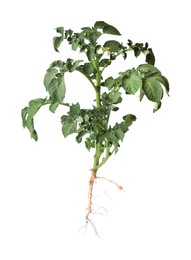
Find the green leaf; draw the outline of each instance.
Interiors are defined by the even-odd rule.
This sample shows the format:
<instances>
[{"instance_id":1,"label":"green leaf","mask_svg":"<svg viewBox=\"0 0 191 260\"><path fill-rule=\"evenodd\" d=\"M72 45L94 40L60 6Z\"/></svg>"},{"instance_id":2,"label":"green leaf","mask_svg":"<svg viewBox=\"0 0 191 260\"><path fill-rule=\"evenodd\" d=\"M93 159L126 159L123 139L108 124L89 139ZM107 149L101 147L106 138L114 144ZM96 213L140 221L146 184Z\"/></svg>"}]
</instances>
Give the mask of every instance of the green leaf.
<instances>
[{"instance_id":1,"label":"green leaf","mask_svg":"<svg viewBox=\"0 0 191 260\"><path fill-rule=\"evenodd\" d=\"M76 122L71 118L67 116L66 116L64 120L62 118L62 122L63 126L62 125L62 130L64 137L66 137L71 134L75 133L77 130L77 122Z\"/></svg>"},{"instance_id":2,"label":"green leaf","mask_svg":"<svg viewBox=\"0 0 191 260\"><path fill-rule=\"evenodd\" d=\"M104 135L106 139L112 142L115 142L116 137L115 136L115 132L113 130L109 130L104 134L106 135Z\"/></svg>"},{"instance_id":3,"label":"green leaf","mask_svg":"<svg viewBox=\"0 0 191 260\"><path fill-rule=\"evenodd\" d=\"M145 95L144 91L143 91L141 87L140 91L139 100L142 101L142 100Z\"/></svg>"},{"instance_id":4,"label":"green leaf","mask_svg":"<svg viewBox=\"0 0 191 260\"><path fill-rule=\"evenodd\" d=\"M28 129L31 135L31 139L32 137L36 142L38 140L38 136L36 131L34 127L34 122L33 118L28 117L26 121L26 126Z\"/></svg>"},{"instance_id":5,"label":"green leaf","mask_svg":"<svg viewBox=\"0 0 191 260\"><path fill-rule=\"evenodd\" d=\"M59 103L57 102L52 103L49 107L49 110L53 113L55 113L56 110L59 105Z\"/></svg>"},{"instance_id":6,"label":"green leaf","mask_svg":"<svg viewBox=\"0 0 191 260\"><path fill-rule=\"evenodd\" d=\"M53 78L50 83L48 87L48 91L51 97L54 102L59 102L63 101L63 100L65 96L66 90L64 78L64 74L63 76L62 74L57 77L58 78Z\"/></svg>"},{"instance_id":7,"label":"green leaf","mask_svg":"<svg viewBox=\"0 0 191 260\"><path fill-rule=\"evenodd\" d=\"M61 34L62 36L64 33L64 27L57 27L56 30L56 32Z\"/></svg>"},{"instance_id":8,"label":"green leaf","mask_svg":"<svg viewBox=\"0 0 191 260\"><path fill-rule=\"evenodd\" d=\"M123 117L125 124L127 127L131 126L134 121L136 121L136 119L135 115L131 114L127 114L129 115L123 116Z\"/></svg>"},{"instance_id":9,"label":"green leaf","mask_svg":"<svg viewBox=\"0 0 191 260\"><path fill-rule=\"evenodd\" d=\"M22 119L22 123L23 127L26 127L26 120L28 112L28 107L24 107L26 108L22 109L21 113Z\"/></svg>"},{"instance_id":10,"label":"green leaf","mask_svg":"<svg viewBox=\"0 0 191 260\"><path fill-rule=\"evenodd\" d=\"M54 37L53 40L53 45L56 52L59 52L58 48L59 48L61 44L64 39L63 36L59 36L61 37Z\"/></svg>"},{"instance_id":11,"label":"green leaf","mask_svg":"<svg viewBox=\"0 0 191 260\"><path fill-rule=\"evenodd\" d=\"M131 94L135 94L138 90L140 88L141 88L142 83L141 79L139 75L138 76L135 72L131 74L130 77L126 76L123 77L122 82L123 86L127 93Z\"/></svg>"},{"instance_id":12,"label":"green leaf","mask_svg":"<svg viewBox=\"0 0 191 260\"><path fill-rule=\"evenodd\" d=\"M106 67L111 64L111 60L109 59L102 59L99 64L100 67Z\"/></svg>"},{"instance_id":13,"label":"green leaf","mask_svg":"<svg viewBox=\"0 0 191 260\"><path fill-rule=\"evenodd\" d=\"M95 58L95 49L93 47L89 46L87 50L87 56L89 61L93 61Z\"/></svg>"},{"instance_id":14,"label":"green leaf","mask_svg":"<svg viewBox=\"0 0 191 260\"><path fill-rule=\"evenodd\" d=\"M92 143L90 138L88 138L90 137L86 138L85 144L86 148L90 151L90 150L92 147Z\"/></svg>"},{"instance_id":15,"label":"green leaf","mask_svg":"<svg viewBox=\"0 0 191 260\"><path fill-rule=\"evenodd\" d=\"M111 100L113 104L121 103L122 99L121 97L121 93L117 91L113 93L110 92L109 95L109 97Z\"/></svg>"},{"instance_id":16,"label":"green leaf","mask_svg":"<svg viewBox=\"0 0 191 260\"><path fill-rule=\"evenodd\" d=\"M115 81L114 81L113 77L110 77L106 79L104 83L104 85L110 89L113 87Z\"/></svg>"},{"instance_id":17,"label":"green leaf","mask_svg":"<svg viewBox=\"0 0 191 260\"><path fill-rule=\"evenodd\" d=\"M31 100L29 103L29 105L27 113L28 113L28 117L32 117L31 118L35 116L36 112L37 113L41 106L45 104L46 100L46 99L39 98L37 99Z\"/></svg>"},{"instance_id":18,"label":"green leaf","mask_svg":"<svg viewBox=\"0 0 191 260\"><path fill-rule=\"evenodd\" d=\"M156 64L155 63L155 57L153 52L151 48L148 48L148 52L149 51L147 55L146 56L146 62L152 65Z\"/></svg>"},{"instance_id":19,"label":"green leaf","mask_svg":"<svg viewBox=\"0 0 191 260\"><path fill-rule=\"evenodd\" d=\"M143 81L143 85L142 87L145 94L149 100L154 102L158 102L162 99L163 93L163 91L161 85L156 78L152 77L148 78L144 80Z\"/></svg>"},{"instance_id":20,"label":"green leaf","mask_svg":"<svg viewBox=\"0 0 191 260\"><path fill-rule=\"evenodd\" d=\"M89 76L90 75L93 73L94 69L93 65L90 63L85 63L83 66L83 70L85 74Z\"/></svg>"},{"instance_id":21,"label":"green leaf","mask_svg":"<svg viewBox=\"0 0 191 260\"><path fill-rule=\"evenodd\" d=\"M76 141L79 143L83 142L82 141L82 137L87 133L85 131L81 131L76 137Z\"/></svg>"},{"instance_id":22,"label":"green leaf","mask_svg":"<svg viewBox=\"0 0 191 260\"><path fill-rule=\"evenodd\" d=\"M60 68L58 69L63 68L63 65L66 64L62 61L60 60L56 60L52 62L47 70L48 71L53 68Z\"/></svg>"},{"instance_id":23,"label":"green leaf","mask_svg":"<svg viewBox=\"0 0 191 260\"><path fill-rule=\"evenodd\" d=\"M44 77L44 85L47 91L48 91L49 87L49 85L52 80L58 72L59 71L55 68L50 68L52 69L48 69L47 72Z\"/></svg>"},{"instance_id":24,"label":"green leaf","mask_svg":"<svg viewBox=\"0 0 191 260\"><path fill-rule=\"evenodd\" d=\"M162 85L163 83L163 85L165 88L167 95L169 95L169 83L167 78L161 75L155 77Z\"/></svg>"},{"instance_id":25,"label":"green leaf","mask_svg":"<svg viewBox=\"0 0 191 260\"><path fill-rule=\"evenodd\" d=\"M80 63L84 60L77 60L75 61L71 59L67 59L66 65L69 72L71 72L75 71L78 66L79 68Z\"/></svg>"},{"instance_id":26,"label":"green leaf","mask_svg":"<svg viewBox=\"0 0 191 260\"><path fill-rule=\"evenodd\" d=\"M103 47L107 49L111 52L118 52L121 45L118 41L112 40L105 42L103 46Z\"/></svg>"},{"instance_id":27,"label":"green leaf","mask_svg":"<svg viewBox=\"0 0 191 260\"><path fill-rule=\"evenodd\" d=\"M79 116L81 112L80 105L81 104L77 103L76 104L71 106L70 109L70 110L69 114L73 117L78 117Z\"/></svg>"},{"instance_id":28,"label":"green leaf","mask_svg":"<svg viewBox=\"0 0 191 260\"><path fill-rule=\"evenodd\" d=\"M119 31L113 26L109 25L106 25L103 29L103 33L107 34L116 35L121 35Z\"/></svg>"},{"instance_id":29,"label":"green leaf","mask_svg":"<svg viewBox=\"0 0 191 260\"><path fill-rule=\"evenodd\" d=\"M36 114L40 108L42 106L46 103L46 99L39 98L37 99L32 100L29 102L29 106L24 108L22 111L22 113L23 127L27 127L31 135L31 139L32 137L36 142L38 139L37 133L34 127L34 122L33 118Z\"/></svg>"},{"instance_id":30,"label":"green leaf","mask_svg":"<svg viewBox=\"0 0 191 260\"><path fill-rule=\"evenodd\" d=\"M94 28L99 29L103 29L103 33L108 34L117 35L121 35L119 31L113 26L108 24L103 21L98 21L94 24Z\"/></svg>"},{"instance_id":31,"label":"green leaf","mask_svg":"<svg viewBox=\"0 0 191 260\"><path fill-rule=\"evenodd\" d=\"M115 130L115 134L118 140L123 140L124 139L124 135L125 135L121 128L120 127Z\"/></svg>"},{"instance_id":32,"label":"green leaf","mask_svg":"<svg viewBox=\"0 0 191 260\"><path fill-rule=\"evenodd\" d=\"M148 78L154 76L161 75L161 73L159 69L158 69L154 66L150 64L142 64L138 66L137 69L139 71L144 75L144 77Z\"/></svg>"},{"instance_id":33,"label":"green leaf","mask_svg":"<svg viewBox=\"0 0 191 260\"><path fill-rule=\"evenodd\" d=\"M109 25L103 21L98 21L94 24L94 28L98 29L102 29L106 26Z\"/></svg>"}]
</instances>

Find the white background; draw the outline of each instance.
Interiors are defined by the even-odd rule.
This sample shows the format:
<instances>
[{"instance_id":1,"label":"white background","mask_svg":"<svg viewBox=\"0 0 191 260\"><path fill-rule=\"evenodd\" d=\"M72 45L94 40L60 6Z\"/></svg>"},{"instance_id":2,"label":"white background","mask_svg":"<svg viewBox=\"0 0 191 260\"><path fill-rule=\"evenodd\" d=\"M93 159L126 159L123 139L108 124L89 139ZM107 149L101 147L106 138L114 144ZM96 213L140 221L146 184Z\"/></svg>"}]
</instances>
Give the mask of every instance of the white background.
<instances>
[{"instance_id":1,"label":"white background","mask_svg":"<svg viewBox=\"0 0 191 260\"><path fill-rule=\"evenodd\" d=\"M190 152L191 148L190 105L191 86L190 81L190 57L190 14L189 1L148 1L58 1L41 1L7 0L0 3L0 31L1 35L0 48L0 87L1 91L0 102L0 147L1 151L0 164L0 260L9 260L98 259L161 260L191 260L191 179ZM53 60L78 57L68 50L59 54L54 52L51 39L55 36L54 28L60 26L77 30L85 26L92 26L97 20L103 20L117 27L123 35L122 40L131 39L136 42L148 42L153 49L156 57L156 66L168 77L171 87L170 98L164 98L162 109L153 115L150 102L139 103L138 97L126 98L121 112L118 116L119 121L123 113L136 113L138 120L130 129L119 152L100 170L100 174L117 182L124 187L125 192L118 191L115 186L101 182L97 184L97 191L100 204L108 209L107 217L97 215L93 218L101 238L99 239L89 226L86 234L78 229L85 224L84 219L87 200L88 182L92 165L92 154L87 152L83 145L78 145L74 140L74 136L64 139L61 132L60 117L66 110L59 109L56 115L50 113L46 107L41 110L36 119L36 127L39 134L39 141L35 143L21 125L20 110L25 107L30 99L46 96L42 81L46 69ZM93 98L93 91L86 81L75 72L75 80L69 75L67 79L67 101L74 102L78 100L87 107ZM125 64L121 61L113 67L113 73L135 65L127 60ZM108 196L101 196L106 189ZM143 62L143 57L134 63Z\"/></svg>"}]
</instances>

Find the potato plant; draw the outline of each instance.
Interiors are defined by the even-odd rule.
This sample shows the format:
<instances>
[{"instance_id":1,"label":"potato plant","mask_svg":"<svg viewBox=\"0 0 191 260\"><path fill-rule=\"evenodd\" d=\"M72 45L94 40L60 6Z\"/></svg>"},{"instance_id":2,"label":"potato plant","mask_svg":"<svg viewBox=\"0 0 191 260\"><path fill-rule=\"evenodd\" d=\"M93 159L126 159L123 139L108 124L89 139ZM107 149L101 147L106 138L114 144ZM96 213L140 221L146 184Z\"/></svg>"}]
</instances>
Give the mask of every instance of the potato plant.
<instances>
[{"instance_id":1,"label":"potato plant","mask_svg":"<svg viewBox=\"0 0 191 260\"><path fill-rule=\"evenodd\" d=\"M90 216L94 211L92 197L95 181L100 178L107 179L97 175L98 171L108 160L112 155L117 153L124 138L132 123L136 120L136 116L132 114L125 114L120 121L114 125L110 125L110 115L117 112L122 101L125 95L134 95L139 92L140 101L145 97L154 104L153 112L156 112L161 106L161 101L163 97L163 92L169 93L169 84L167 78L163 76L159 69L154 66L155 62L155 57L153 51L147 43L134 43L129 39L126 44L112 39L107 41L103 44L99 44L99 38L104 34L120 36L120 32L113 26L103 21L98 21L91 27L83 27L80 32L74 32L72 29L66 30L62 27L56 28L57 36L53 38L53 45L56 53L64 40L71 46L71 50L86 54L87 60L75 60L68 58L66 61L60 60L53 61L48 68L44 77L44 85L49 97L33 99L29 102L28 106L22 109L22 114L23 126L29 130L32 138L37 142L38 136L34 126L34 117L41 107L45 105L49 105L49 110L54 114L59 105L68 107L68 112L61 117L62 134L66 137L75 133L75 139L77 143L84 142L86 149L95 151L89 184L88 201L88 205L86 215L86 223L92 223ZM74 72L75 71L81 73L89 82L92 89L95 93L95 100L92 100L92 107L88 108L83 108L80 103L71 103L66 100L66 95L65 74ZM115 79L112 75L104 79L103 72L121 55L126 61L129 52L133 52L136 58L140 55L145 55L145 63L135 68L128 68L124 71L120 72ZM121 190L123 187L108 179Z\"/></svg>"}]
</instances>

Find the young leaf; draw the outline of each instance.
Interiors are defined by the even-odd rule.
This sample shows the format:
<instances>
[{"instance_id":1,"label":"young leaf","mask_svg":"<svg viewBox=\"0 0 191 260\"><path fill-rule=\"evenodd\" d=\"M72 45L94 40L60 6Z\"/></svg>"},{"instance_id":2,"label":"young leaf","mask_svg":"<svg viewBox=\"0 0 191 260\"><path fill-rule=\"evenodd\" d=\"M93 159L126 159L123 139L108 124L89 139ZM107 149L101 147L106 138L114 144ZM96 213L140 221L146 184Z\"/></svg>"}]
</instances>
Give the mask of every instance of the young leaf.
<instances>
[{"instance_id":1,"label":"young leaf","mask_svg":"<svg viewBox=\"0 0 191 260\"><path fill-rule=\"evenodd\" d=\"M155 102L159 102L161 100L163 95L163 91L161 85L156 79L157 78L151 77L149 78L148 78L144 80L143 81L143 85L142 87L145 94L149 100Z\"/></svg>"},{"instance_id":2,"label":"young leaf","mask_svg":"<svg viewBox=\"0 0 191 260\"><path fill-rule=\"evenodd\" d=\"M108 41L104 43L103 47L107 49L111 52L118 52L121 44L117 41L113 40L109 40L111 41Z\"/></svg>"},{"instance_id":3,"label":"young leaf","mask_svg":"<svg viewBox=\"0 0 191 260\"><path fill-rule=\"evenodd\" d=\"M140 87L141 89L142 82L140 76L135 72L131 74L130 77L126 76L126 75L122 78L122 82L123 86L127 93L131 94L135 94L138 90Z\"/></svg>"}]
</instances>

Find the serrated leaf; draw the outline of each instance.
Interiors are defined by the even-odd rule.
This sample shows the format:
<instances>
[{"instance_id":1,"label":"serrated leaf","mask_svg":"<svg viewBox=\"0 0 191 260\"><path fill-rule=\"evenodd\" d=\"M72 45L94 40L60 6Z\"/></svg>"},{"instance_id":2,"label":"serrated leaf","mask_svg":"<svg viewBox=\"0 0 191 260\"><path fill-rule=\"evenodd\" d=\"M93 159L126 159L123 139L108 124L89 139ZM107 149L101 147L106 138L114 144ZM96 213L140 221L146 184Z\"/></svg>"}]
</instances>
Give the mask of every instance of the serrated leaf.
<instances>
[{"instance_id":1,"label":"serrated leaf","mask_svg":"<svg viewBox=\"0 0 191 260\"><path fill-rule=\"evenodd\" d=\"M77 130L77 122L76 122L72 119L70 117L66 117L68 118L64 118L66 119L62 121L63 127L62 125L62 130L64 137L66 137L71 134L75 133Z\"/></svg>"},{"instance_id":2,"label":"serrated leaf","mask_svg":"<svg viewBox=\"0 0 191 260\"><path fill-rule=\"evenodd\" d=\"M145 94L149 100L154 102L158 102L162 99L163 93L163 91L160 83L155 79L157 78L151 77L149 78L148 78L144 80L143 81L143 85L142 87Z\"/></svg>"},{"instance_id":3,"label":"serrated leaf","mask_svg":"<svg viewBox=\"0 0 191 260\"><path fill-rule=\"evenodd\" d=\"M47 72L44 77L44 85L47 91L48 91L49 87L49 85L52 80L58 72L59 71L55 68L50 68L52 69L48 69Z\"/></svg>"},{"instance_id":4,"label":"serrated leaf","mask_svg":"<svg viewBox=\"0 0 191 260\"><path fill-rule=\"evenodd\" d=\"M49 110L53 113L55 113L56 110L59 105L59 103L57 102L52 103L49 107Z\"/></svg>"},{"instance_id":5,"label":"serrated leaf","mask_svg":"<svg viewBox=\"0 0 191 260\"><path fill-rule=\"evenodd\" d=\"M135 72L131 74L130 77L126 76L123 77L122 82L124 88L127 92L127 93L131 94L135 94L139 89L140 88L141 88L142 83L141 79L139 75L138 76Z\"/></svg>"},{"instance_id":6,"label":"serrated leaf","mask_svg":"<svg viewBox=\"0 0 191 260\"><path fill-rule=\"evenodd\" d=\"M63 101L63 100L65 96L66 90L64 78L64 75L60 75L56 78L53 78L50 83L48 87L48 91L51 97L54 102L59 102Z\"/></svg>"},{"instance_id":7,"label":"serrated leaf","mask_svg":"<svg viewBox=\"0 0 191 260\"><path fill-rule=\"evenodd\" d=\"M57 52L59 52L58 48L59 48L61 44L64 39L63 36L59 36L61 37L55 37L53 38L53 42L54 50Z\"/></svg>"},{"instance_id":8,"label":"serrated leaf","mask_svg":"<svg viewBox=\"0 0 191 260\"><path fill-rule=\"evenodd\" d=\"M108 40L110 41L105 42L103 46L103 47L107 49L111 52L118 52L121 44L117 41L113 40Z\"/></svg>"}]
</instances>

